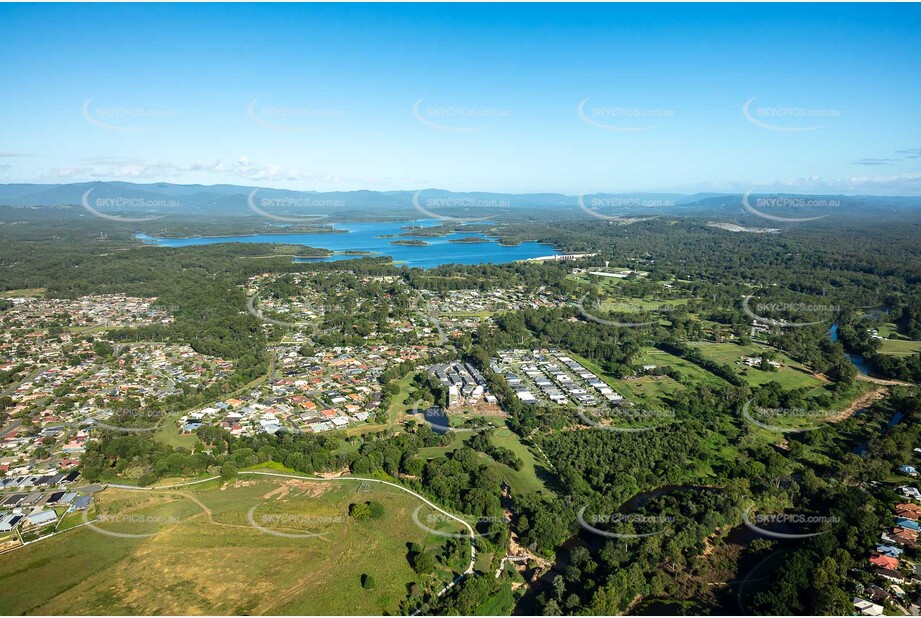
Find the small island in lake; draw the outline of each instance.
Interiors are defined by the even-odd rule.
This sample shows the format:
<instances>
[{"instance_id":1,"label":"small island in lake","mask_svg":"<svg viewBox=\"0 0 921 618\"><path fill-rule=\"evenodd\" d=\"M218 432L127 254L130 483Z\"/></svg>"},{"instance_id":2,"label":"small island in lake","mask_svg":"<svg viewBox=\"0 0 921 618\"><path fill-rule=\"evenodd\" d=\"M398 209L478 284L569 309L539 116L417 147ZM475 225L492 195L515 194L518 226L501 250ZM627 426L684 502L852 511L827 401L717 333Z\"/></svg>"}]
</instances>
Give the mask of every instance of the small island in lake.
<instances>
[{"instance_id":1,"label":"small island in lake","mask_svg":"<svg viewBox=\"0 0 921 618\"><path fill-rule=\"evenodd\" d=\"M456 243L486 243L491 242L489 239L478 236L466 236L461 238L451 239L447 242Z\"/></svg>"},{"instance_id":2,"label":"small island in lake","mask_svg":"<svg viewBox=\"0 0 921 618\"><path fill-rule=\"evenodd\" d=\"M425 241L414 239L409 240L400 240L390 241L390 244L400 246L419 246L417 247L430 246Z\"/></svg>"}]
</instances>

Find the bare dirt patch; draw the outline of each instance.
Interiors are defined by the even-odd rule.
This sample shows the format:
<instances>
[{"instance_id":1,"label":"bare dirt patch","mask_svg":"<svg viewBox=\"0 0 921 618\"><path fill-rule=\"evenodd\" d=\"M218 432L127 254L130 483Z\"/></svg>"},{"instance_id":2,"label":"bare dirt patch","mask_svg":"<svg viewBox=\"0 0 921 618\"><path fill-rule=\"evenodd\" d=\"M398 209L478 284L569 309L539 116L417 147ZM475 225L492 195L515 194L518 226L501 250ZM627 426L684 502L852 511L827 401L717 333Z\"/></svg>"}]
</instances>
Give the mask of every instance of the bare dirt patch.
<instances>
[{"instance_id":1,"label":"bare dirt patch","mask_svg":"<svg viewBox=\"0 0 921 618\"><path fill-rule=\"evenodd\" d=\"M319 497L333 489L331 484L312 481L303 481L291 479L286 481L280 486L268 492L261 497L264 499L277 498L281 500L285 498L293 492L298 496L304 496L312 498Z\"/></svg>"},{"instance_id":2,"label":"bare dirt patch","mask_svg":"<svg viewBox=\"0 0 921 618\"><path fill-rule=\"evenodd\" d=\"M868 407L873 403L884 398L888 394L888 389L884 388L880 388L864 394L853 401L847 408L825 420L829 422L835 423L843 421L851 417L859 410Z\"/></svg>"}]
</instances>

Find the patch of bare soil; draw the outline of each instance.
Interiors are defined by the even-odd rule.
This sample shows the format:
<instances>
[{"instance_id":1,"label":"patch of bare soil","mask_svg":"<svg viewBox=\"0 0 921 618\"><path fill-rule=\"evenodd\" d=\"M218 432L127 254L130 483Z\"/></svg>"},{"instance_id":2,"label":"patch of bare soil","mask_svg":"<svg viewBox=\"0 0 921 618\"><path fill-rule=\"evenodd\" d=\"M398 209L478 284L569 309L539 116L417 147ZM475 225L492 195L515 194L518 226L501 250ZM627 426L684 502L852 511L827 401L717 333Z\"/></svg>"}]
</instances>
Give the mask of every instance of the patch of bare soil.
<instances>
[{"instance_id":1,"label":"patch of bare soil","mask_svg":"<svg viewBox=\"0 0 921 618\"><path fill-rule=\"evenodd\" d=\"M851 417L860 409L866 408L876 401L883 399L889 391L885 388L880 388L864 394L856 399L844 410L832 416L825 419L828 422L837 423L845 420Z\"/></svg>"},{"instance_id":2,"label":"patch of bare soil","mask_svg":"<svg viewBox=\"0 0 921 618\"><path fill-rule=\"evenodd\" d=\"M517 534L514 530L511 530L508 551L502 562L511 562L520 573L524 576L529 568L533 568L533 572L528 584L535 582L554 565L551 561L535 554L525 547L519 544ZM511 520L511 512L505 508L505 517Z\"/></svg>"},{"instance_id":3,"label":"patch of bare soil","mask_svg":"<svg viewBox=\"0 0 921 618\"><path fill-rule=\"evenodd\" d=\"M312 481L303 481L292 479L286 481L280 486L268 492L261 497L264 499L274 498L283 499L293 492L298 496L318 497L326 493L332 489L331 484L319 483Z\"/></svg>"},{"instance_id":4,"label":"patch of bare soil","mask_svg":"<svg viewBox=\"0 0 921 618\"><path fill-rule=\"evenodd\" d=\"M235 489L243 487L248 487L256 484L258 481L236 479L233 483L232 487ZM226 482L221 486L220 490L224 491L232 485L228 482Z\"/></svg>"},{"instance_id":5,"label":"patch of bare soil","mask_svg":"<svg viewBox=\"0 0 921 618\"><path fill-rule=\"evenodd\" d=\"M349 467L345 467L340 470L334 472L330 472L318 473L316 476L320 478L339 478L343 476L347 476L350 472Z\"/></svg>"}]
</instances>

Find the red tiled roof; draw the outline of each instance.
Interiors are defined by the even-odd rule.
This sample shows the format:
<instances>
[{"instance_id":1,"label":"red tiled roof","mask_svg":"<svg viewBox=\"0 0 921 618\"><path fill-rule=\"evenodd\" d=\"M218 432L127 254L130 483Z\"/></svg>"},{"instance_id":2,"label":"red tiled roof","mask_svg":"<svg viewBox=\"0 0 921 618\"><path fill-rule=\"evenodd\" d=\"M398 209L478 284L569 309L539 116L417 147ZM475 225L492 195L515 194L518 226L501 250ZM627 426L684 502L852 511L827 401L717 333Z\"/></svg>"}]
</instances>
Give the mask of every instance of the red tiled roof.
<instances>
[{"instance_id":1,"label":"red tiled roof","mask_svg":"<svg viewBox=\"0 0 921 618\"><path fill-rule=\"evenodd\" d=\"M895 558L875 553L873 553L869 559L872 564L888 569L897 569L899 565L899 561Z\"/></svg>"}]
</instances>

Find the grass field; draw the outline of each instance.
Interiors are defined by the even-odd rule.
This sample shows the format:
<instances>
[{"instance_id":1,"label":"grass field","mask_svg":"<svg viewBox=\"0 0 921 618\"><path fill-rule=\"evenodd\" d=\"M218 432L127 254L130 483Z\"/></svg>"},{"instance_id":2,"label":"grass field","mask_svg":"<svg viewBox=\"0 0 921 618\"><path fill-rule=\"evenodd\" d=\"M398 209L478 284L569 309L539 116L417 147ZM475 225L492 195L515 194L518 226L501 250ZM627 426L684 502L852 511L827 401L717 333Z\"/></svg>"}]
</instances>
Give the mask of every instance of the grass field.
<instances>
[{"instance_id":1,"label":"grass field","mask_svg":"<svg viewBox=\"0 0 921 618\"><path fill-rule=\"evenodd\" d=\"M795 389L804 387L815 388L822 387L823 381L815 377L812 372L801 364L780 353L776 353L776 360L783 365L778 371L765 371L752 367L748 367L743 364L737 364L742 356L756 357L760 356L765 348L758 345L751 345L745 346L734 343L691 343L708 359L730 366L753 387L770 382L776 382L786 389Z\"/></svg>"},{"instance_id":2,"label":"grass field","mask_svg":"<svg viewBox=\"0 0 921 618\"><path fill-rule=\"evenodd\" d=\"M480 453L482 461L496 468L503 477L509 484L515 493L527 493L546 490L545 484L538 475L538 469L544 467L527 446L521 442L520 437L504 426L493 432L491 439L492 444L510 449L521 458L524 464L521 470L515 470L504 464L497 462L487 455ZM419 458L427 459L443 456L464 446L464 441L472 435L469 431L451 432L451 441L448 445L440 447L423 447L418 454Z\"/></svg>"},{"instance_id":3,"label":"grass field","mask_svg":"<svg viewBox=\"0 0 921 618\"><path fill-rule=\"evenodd\" d=\"M173 447L183 447L192 449L198 441L197 435L193 433L184 434L179 431L176 421L183 413L180 412L166 416L153 433L155 439L163 443Z\"/></svg>"},{"instance_id":4,"label":"grass field","mask_svg":"<svg viewBox=\"0 0 921 618\"><path fill-rule=\"evenodd\" d=\"M605 311L632 313L654 311L664 307L672 307L684 305L688 303L688 299L660 300L649 300L630 298L614 298L603 301L602 308Z\"/></svg>"},{"instance_id":5,"label":"grass field","mask_svg":"<svg viewBox=\"0 0 921 618\"><path fill-rule=\"evenodd\" d=\"M241 477L228 488L215 481L181 491L143 492L108 489L98 495L100 519L93 525L110 532L151 536L124 538L104 535L85 526L0 556L0 611L4 614L397 614L408 584L419 580L406 559L408 541L419 543L434 553L446 540L413 524L412 514L422 503L408 494L381 485ZM386 512L380 520L355 520L348 516L348 503L370 500L382 503ZM434 517L424 505L417 516L434 528L456 532L459 528ZM249 523L252 507L252 520L269 530L291 534L322 533L323 537L293 538L264 533ZM361 585L362 574L374 576L376 589L366 591ZM441 567L436 577L439 583L452 578L452 571Z\"/></svg>"},{"instance_id":6,"label":"grass field","mask_svg":"<svg viewBox=\"0 0 921 618\"><path fill-rule=\"evenodd\" d=\"M438 457L454 451L463 446L463 441L472 434L469 432L451 432L451 442L446 446L422 447L417 455L421 458L426 459Z\"/></svg>"},{"instance_id":7,"label":"grass field","mask_svg":"<svg viewBox=\"0 0 921 618\"><path fill-rule=\"evenodd\" d=\"M397 423L400 418L413 408L416 403L417 399L414 395L418 389L411 385L416 372L411 372L404 377L393 382L394 384L398 385L400 389L399 393L392 397L390 407L388 411L388 418L391 425Z\"/></svg>"},{"instance_id":8,"label":"grass field","mask_svg":"<svg viewBox=\"0 0 921 618\"><path fill-rule=\"evenodd\" d=\"M879 351L882 354L898 356L909 356L921 352L921 341L909 340L903 340L883 339Z\"/></svg>"},{"instance_id":9,"label":"grass field","mask_svg":"<svg viewBox=\"0 0 921 618\"><path fill-rule=\"evenodd\" d=\"M585 358L570 354L575 359L597 375L614 389L634 404L654 407L662 405L663 400L676 393L686 390L685 386L669 376L640 376L630 379L621 379L605 374L600 366ZM680 375L683 380L695 383L705 383L717 385L726 384L723 380L687 361L652 347L648 347L643 349L636 359L636 364L654 364L661 367L668 366L673 367Z\"/></svg>"},{"instance_id":10,"label":"grass field","mask_svg":"<svg viewBox=\"0 0 921 618\"><path fill-rule=\"evenodd\" d=\"M27 297L39 297L44 295L47 289L43 288L32 288L30 289L19 289L0 292L0 298Z\"/></svg>"},{"instance_id":11,"label":"grass field","mask_svg":"<svg viewBox=\"0 0 921 618\"><path fill-rule=\"evenodd\" d=\"M525 463L522 469L517 471L505 465L496 462L495 466L499 469L511 487L514 494L527 493L546 490L544 483L538 476L537 469L544 467L535 457L529 448L523 443L518 435L507 429L502 429L493 433L491 440L492 444L510 449Z\"/></svg>"}]
</instances>

